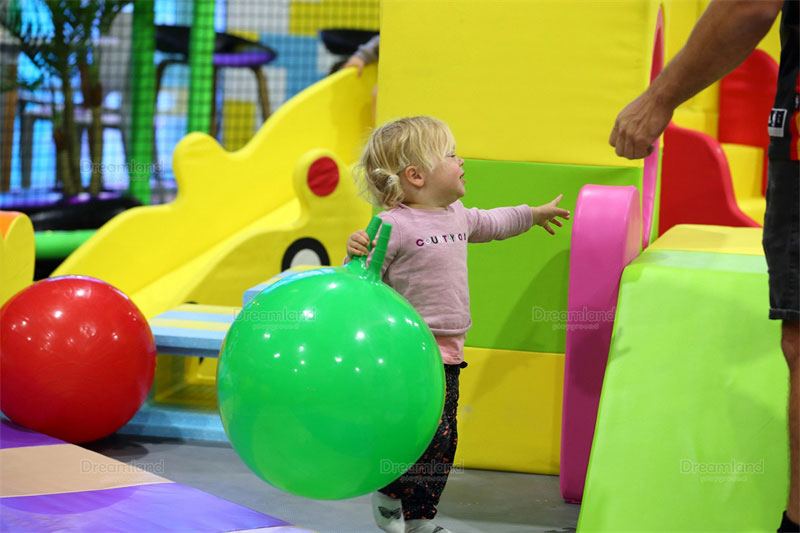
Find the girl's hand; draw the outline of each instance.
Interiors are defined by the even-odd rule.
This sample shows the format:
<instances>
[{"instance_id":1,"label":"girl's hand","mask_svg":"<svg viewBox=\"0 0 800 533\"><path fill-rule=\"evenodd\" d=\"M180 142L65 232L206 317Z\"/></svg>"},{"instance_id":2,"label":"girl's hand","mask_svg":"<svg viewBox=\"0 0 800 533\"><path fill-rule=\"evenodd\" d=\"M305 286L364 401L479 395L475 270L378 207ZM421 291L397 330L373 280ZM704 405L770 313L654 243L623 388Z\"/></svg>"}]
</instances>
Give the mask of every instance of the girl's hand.
<instances>
[{"instance_id":1,"label":"girl's hand","mask_svg":"<svg viewBox=\"0 0 800 533\"><path fill-rule=\"evenodd\" d=\"M369 238L365 230L358 230L349 236L346 247L347 255L354 256L360 256L367 255L368 253ZM376 238L372 243L373 248L376 245L377 239Z\"/></svg>"},{"instance_id":2,"label":"girl's hand","mask_svg":"<svg viewBox=\"0 0 800 533\"><path fill-rule=\"evenodd\" d=\"M555 217L559 217L565 220L569 220L570 212L557 206L563 196L561 194L549 203L536 207L531 207L533 219L533 224L543 227L549 233L554 235L555 231L548 224L552 223L560 228L564 225Z\"/></svg>"}]
</instances>

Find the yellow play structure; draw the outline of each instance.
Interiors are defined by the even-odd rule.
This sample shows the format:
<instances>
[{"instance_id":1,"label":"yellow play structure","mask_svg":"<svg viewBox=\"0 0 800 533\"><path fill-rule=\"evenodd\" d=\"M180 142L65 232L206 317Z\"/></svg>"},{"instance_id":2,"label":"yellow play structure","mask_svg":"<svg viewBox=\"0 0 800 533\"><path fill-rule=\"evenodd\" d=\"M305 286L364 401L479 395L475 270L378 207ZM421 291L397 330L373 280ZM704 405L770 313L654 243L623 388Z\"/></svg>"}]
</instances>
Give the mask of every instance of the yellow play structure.
<instances>
[{"instance_id":1,"label":"yellow play structure","mask_svg":"<svg viewBox=\"0 0 800 533\"><path fill-rule=\"evenodd\" d=\"M579 189L587 183L643 186L644 162L619 159L607 142L616 113L650 83L661 2L463 1L455 9L451 2L431 0L383 0L381 24L381 59L378 88L378 122L408 114L429 114L445 120L453 129L459 155L466 159L467 206L490 207L528 203L536 206L564 193L561 206L573 210ZM470 365L462 374L457 462L468 467L557 474L559 462L565 322L569 244L569 223L553 239L535 230L509 241L470 247L470 281L472 296L473 328L468 335L465 359ZM537 309L554 319L540 321L534 316ZM438 31L422 34L421 20Z\"/></svg>"},{"instance_id":2,"label":"yellow play structure","mask_svg":"<svg viewBox=\"0 0 800 533\"><path fill-rule=\"evenodd\" d=\"M8 211L0 211L0 308L9 299L32 282L34 270L35 256L34 230L30 218L23 213Z\"/></svg>"},{"instance_id":3,"label":"yellow play structure","mask_svg":"<svg viewBox=\"0 0 800 533\"><path fill-rule=\"evenodd\" d=\"M179 143L173 157L179 196L170 204L133 208L110 221L63 263L52 275L83 274L105 280L129 295L148 318L185 302L219 305L240 305L243 291L275 275L293 262L287 254L301 238L317 241L332 262L344 258L346 237L354 230L366 226L372 209L358 197L349 169L357 157L360 143L368 133L371 124L370 93L375 81L374 67L359 77L352 71L338 73L306 90L276 112L245 147L235 152L225 152L213 138L201 133L190 134ZM334 190L318 196L309 185L309 171L319 158L335 161L339 172Z\"/></svg>"},{"instance_id":4,"label":"yellow play structure","mask_svg":"<svg viewBox=\"0 0 800 533\"><path fill-rule=\"evenodd\" d=\"M646 87L662 65L654 65L660 26L663 31L663 57L667 62L683 44L709 0L679 0L623 2L468 0L457 3L433 0L383 0L377 123L402 115L429 114L445 120L455 132L458 154L466 159L467 205L485 207L544 202L563 192L562 206L572 210L579 189L586 183L637 186L647 207L647 171L642 160L631 161L617 157L607 141L617 113ZM459 415L460 438L457 462L469 467L558 474L565 323L557 318L566 308L569 238L568 228L551 240L526 236L484 247L477 245L469 248L473 322L464 357L471 366L463 373ZM680 107L674 118L677 124L715 134L718 84ZM725 148L730 157L735 178L761 183L760 167L745 163L755 147ZM760 46L776 58L779 48L775 28ZM652 218L657 221L658 184L653 194ZM537 319L537 313L557 317L550 321Z\"/></svg>"},{"instance_id":5,"label":"yellow play structure","mask_svg":"<svg viewBox=\"0 0 800 533\"><path fill-rule=\"evenodd\" d=\"M457 6L447 0L383 0L381 8L381 59L378 82L377 123L401 116L429 114L448 122L456 137L458 154L466 160L467 205L488 208L525 203L538 206L563 193L562 207L574 209L579 190L586 184L636 186L650 219L658 221L658 154L649 163L618 158L607 142L616 114L645 88L661 67L657 52L663 41L663 57L670 58L684 41L707 0L655 0L596 2L568 0L461 0ZM302 238L318 241L332 265L344 258L347 235L367 225L372 208L358 196L349 173L372 123L371 94L377 70L369 67L360 78L353 69L335 74L308 89L277 110L248 144L234 153L225 152L211 137L193 132L180 142L173 157L179 195L172 204L132 209L110 221L58 268L53 275L82 274L101 278L127 293L149 318L185 303L240 306L243 292L291 266L307 262L308 255L293 262L287 254ZM554 238L536 230L516 239L470 249L473 326L464 355L470 366L462 375L457 463L466 467L557 474L559 469L570 229L567 223ZM677 124L715 135L717 98L714 86L680 108L674 117ZM338 183L329 195L314 193L319 178L308 179L320 161L328 161L321 183L338 172ZM762 45L774 55L777 51L774 31ZM645 246L654 238L657 225L645 229ZM746 157L727 150L734 168Z\"/></svg>"}]
</instances>

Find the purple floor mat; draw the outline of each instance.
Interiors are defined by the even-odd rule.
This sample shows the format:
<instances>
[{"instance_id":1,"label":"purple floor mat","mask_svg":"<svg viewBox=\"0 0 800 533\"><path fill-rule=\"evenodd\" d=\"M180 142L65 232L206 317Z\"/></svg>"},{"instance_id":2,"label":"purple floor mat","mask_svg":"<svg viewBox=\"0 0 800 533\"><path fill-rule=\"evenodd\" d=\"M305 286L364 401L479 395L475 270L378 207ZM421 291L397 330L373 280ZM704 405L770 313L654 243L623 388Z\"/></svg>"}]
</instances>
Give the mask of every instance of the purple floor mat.
<instances>
[{"instance_id":1,"label":"purple floor mat","mask_svg":"<svg viewBox=\"0 0 800 533\"><path fill-rule=\"evenodd\" d=\"M61 531L80 532L128 533L189 531L194 532L221 532L289 525L287 522L216 497L196 489L173 483L163 483L94 491L33 496L0 498L0 531L51 532Z\"/></svg>"},{"instance_id":2,"label":"purple floor mat","mask_svg":"<svg viewBox=\"0 0 800 533\"><path fill-rule=\"evenodd\" d=\"M0 418L0 449L12 448L28 446L35 446L57 444L65 444L65 442L25 428L4 418Z\"/></svg>"}]
</instances>

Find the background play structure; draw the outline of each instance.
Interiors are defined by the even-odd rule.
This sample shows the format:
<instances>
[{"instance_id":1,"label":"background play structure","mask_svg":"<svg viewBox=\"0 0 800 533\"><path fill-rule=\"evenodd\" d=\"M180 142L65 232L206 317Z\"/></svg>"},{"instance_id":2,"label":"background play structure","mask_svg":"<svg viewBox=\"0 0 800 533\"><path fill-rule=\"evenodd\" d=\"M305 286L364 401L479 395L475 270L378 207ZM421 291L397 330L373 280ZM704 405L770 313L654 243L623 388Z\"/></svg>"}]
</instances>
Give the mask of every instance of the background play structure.
<instances>
[{"instance_id":1,"label":"background play structure","mask_svg":"<svg viewBox=\"0 0 800 533\"><path fill-rule=\"evenodd\" d=\"M0 208L29 213L37 231L37 277L48 275L72 250L115 214L134 205L169 202L175 197L176 183L171 158L177 142L190 131L211 132L228 151L243 147L271 113L296 94L327 75L334 64L351 52L378 27L378 3L374 0L355 0L346 2L170 0L66 2L67 12L57 0L10 0L0 5L0 32L4 66L0 74L2 93L0 145ZM42 62L49 48L57 44L65 52L63 61ZM66 35L54 33L54 22L66 20L74 30ZM119 11L110 23L100 24L113 5Z\"/></svg>"},{"instance_id":2,"label":"background play structure","mask_svg":"<svg viewBox=\"0 0 800 533\"><path fill-rule=\"evenodd\" d=\"M222 86L222 146L207 134L212 84L205 81L206 96L193 101L194 85L174 102L193 102L204 118L174 147L158 146L159 158L171 153L177 194L170 203L129 209L103 226L53 272L100 277L128 294L158 329L214 331L219 343L248 290L292 267L340 263L348 233L366 226L372 210L357 195L349 173L372 122L370 93L377 78L377 123L408 114L429 114L445 120L454 131L467 176L466 205L484 208L523 203L541 204L561 193L574 218L554 239L535 231L513 240L469 248L473 327L468 335L459 412L459 450L456 459L467 467L560 475L564 499L583 503L579 530L646 529L655 522L666 530L769 529L785 498L785 389L768 383L786 383L776 326L767 320L766 266L759 245L764 206L766 119L777 69L778 43L775 28L743 66L679 108L653 156L642 162L617 158L607 141L616 113L641 91L682 45L707 2L700 0L613 2L535 1L460 2L456 19L451 2L440 0L385 0L380 4L381 57L379 68L337 73L301 91L287 66L285 102L272 101L273 114L261 125L256 87L245 97L228 99L227 76ZM130 431L155 431L156 409L171 421L216 414L214 350L203 358L161 353L147 417L134 418ZM280 39L262 30L248 35L285 58L288 42L312 42L320 58L319 21L359 29L378 30L377 2L352 2L353 10L335 11L345 2L292 2L284 19L286 35ZM225 16L211 10L213 27L241 35L252 30L251 14L228 2ZM6 237L3 267L30 263ZM244 108L250 121L239 130L226 112ZM709 465L731 469L732 478L708 479ZM154 139L144 134L139 154L149 162ZM164 187L164 174L144 177L145 184ZM316 27L299 21L302 14L321 14ZM265 67L273 84L278 63ZM23 231L3 222L4 234Z\"/></svg>"}]
</instances>

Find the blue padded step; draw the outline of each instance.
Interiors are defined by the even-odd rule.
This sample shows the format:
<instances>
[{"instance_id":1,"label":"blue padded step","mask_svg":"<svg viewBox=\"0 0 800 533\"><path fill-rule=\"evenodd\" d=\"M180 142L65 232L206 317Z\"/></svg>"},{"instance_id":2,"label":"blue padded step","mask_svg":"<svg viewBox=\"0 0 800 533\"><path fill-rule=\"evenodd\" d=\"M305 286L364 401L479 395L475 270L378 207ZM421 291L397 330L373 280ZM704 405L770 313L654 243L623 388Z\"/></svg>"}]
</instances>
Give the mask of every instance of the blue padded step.
<instances>
[{"instance_id":1,"label":"blue padded step","mask_svg":"<svg viewBox=\"0 0 800 533\"><path fill-rule=\"evenodd\" d=\"M125 426L117 432L121 434L156 437L190 439L223 442L227 443L228 439L218 412L211 412L191 409L175 406L166 406L153 403L152 400L148 400Z\"/></svg>"},{"instance_id":2,"label":"blue padded step","mask_svg":"<svg viewBox=\"0 0 800 533\"><path fill-rule=\"evenodd\" d=\"M209 357L217 357L228 329L241 309L237 307L215 306L195 304L184 304L176 308L156 316L149 321L156 343L158 353L170 355Z\"/></svg>"}]
</instances>

